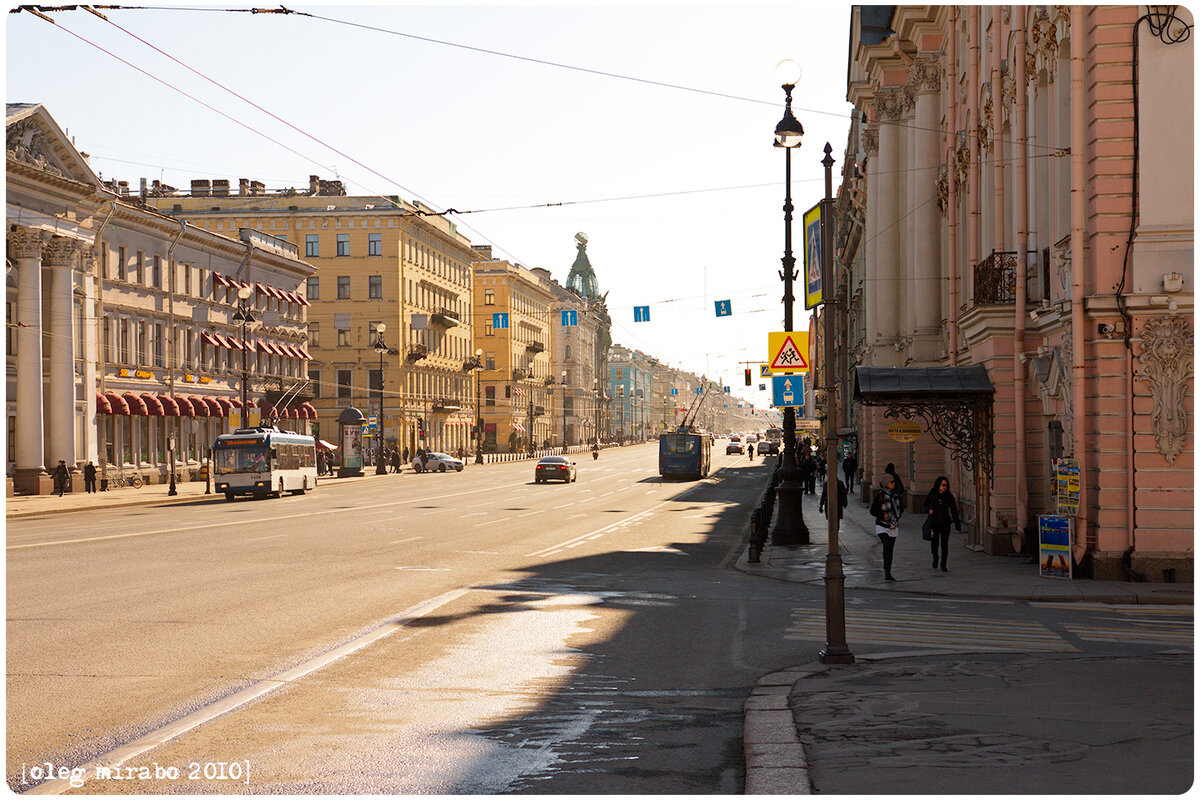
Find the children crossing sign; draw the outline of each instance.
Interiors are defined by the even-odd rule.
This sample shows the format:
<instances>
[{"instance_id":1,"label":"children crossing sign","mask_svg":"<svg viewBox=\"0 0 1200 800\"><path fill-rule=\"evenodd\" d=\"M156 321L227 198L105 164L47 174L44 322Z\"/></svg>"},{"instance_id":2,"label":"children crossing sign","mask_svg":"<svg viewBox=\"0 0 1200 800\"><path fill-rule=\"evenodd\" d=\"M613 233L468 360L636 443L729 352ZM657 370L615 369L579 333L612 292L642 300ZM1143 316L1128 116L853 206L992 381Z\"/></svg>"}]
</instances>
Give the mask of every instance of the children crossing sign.
<instances>
[{"instance_id":1,"label":"children crossing sign","mask_svg":"<svg viewBox=\"0 0 1200 800\"><path fill-rule=\"evenodd\" d=\"M768 333L768 368L774 374L785 373L808 372L810 368L807 359L807 355L809 348L809 334L805 332L784 331Z\"/></svg>"}]
</instances>

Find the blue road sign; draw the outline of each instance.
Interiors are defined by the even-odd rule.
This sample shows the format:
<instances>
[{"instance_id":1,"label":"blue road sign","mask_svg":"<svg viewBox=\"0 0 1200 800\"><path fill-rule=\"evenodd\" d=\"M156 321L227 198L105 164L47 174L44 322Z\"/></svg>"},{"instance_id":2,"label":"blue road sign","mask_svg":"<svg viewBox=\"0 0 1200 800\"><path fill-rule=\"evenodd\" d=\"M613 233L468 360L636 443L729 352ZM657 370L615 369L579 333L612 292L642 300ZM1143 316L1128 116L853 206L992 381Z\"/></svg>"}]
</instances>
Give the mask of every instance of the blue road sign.
<instances>
[{"instance_id":1,"label":"blue road sign","mask_svg":"<svg viewBox=\"0 0 1200 800\"><path fill-rule=\"evenodd\" d=\"M650 320L650 315L649 306L636 306L634 309L634 322L645 322Z\"/></svg>"},{"instance_id":2,"label":"blue road sign","mask_svg":"<svg viewBox=\"0 0 1200 800\"><path fill-rule=\"evenodd\" d=\"M787 375L773 376L772 380L773 388L773 403L776 408L791 407L801 408L804 404L803 374Z\"/></svg>"},{"instance_id":3,"label":"blue road sign","mask_svg":"<svg viewBox=\"0 0 1200 800\"><path fill-rule=\"evenodd\" d=\"M723 300L721 301L715 301L716 315L718 317L727 316L731 315L731 300Z\"/></svg>"},{"instance_id":4,"label":"blue road sign","mask_svg":"<svg viewBox=\"0 0 1200 800\"><path fill-rule=\"evenodd\" d=\"M506 312L497 312L493 314L493 329L507 329L509 326L509 314Z\"/></svg>"},{"instance_id":5,"label":"blue road sign","mask_svg":"<svg viewBox=\"0 0 1200 800\"><path fill-rule=\"evenodd\" d=\"M673 388L670 390L671 396L677 396L679 392L677 388Z\"/></svg>"},{"instance_id":6,"label":"blue road sign","mask_svg":"<svg viewBox=\"0 0 1200 800\"><path fill-rule=\"evenodd\" d=\"M565 327L578 325L577 318L577 311L573 310L564 310L561 312L562 320L561 325Z\"/></svg>"}]
</instances>

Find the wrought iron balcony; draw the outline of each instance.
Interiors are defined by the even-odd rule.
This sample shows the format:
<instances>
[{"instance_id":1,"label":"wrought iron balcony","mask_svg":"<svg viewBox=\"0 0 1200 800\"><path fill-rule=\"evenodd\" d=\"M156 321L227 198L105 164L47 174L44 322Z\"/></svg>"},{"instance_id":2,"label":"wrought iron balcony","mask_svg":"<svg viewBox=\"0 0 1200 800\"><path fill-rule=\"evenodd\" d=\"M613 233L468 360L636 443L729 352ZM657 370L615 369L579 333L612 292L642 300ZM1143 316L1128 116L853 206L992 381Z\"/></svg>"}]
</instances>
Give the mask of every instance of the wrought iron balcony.
<instances>
[{"instance_id":1,"label":"wrought iron balcony","mask_svg":"<svg viewBox=\"0 0 1200 800\"><path fill-rule=\"evenodd\" d=\"M480 369L483 369L483 365L480 359L475 356L471 356L463 361L462 371L469 372Z\"/></svg>"},{"instance_id":2,"label":"wrought iron balcony","mask_svg":"<svg viewBox=\"0 0 1200 800\"><path fill-rule=\"evenodd\" d=\"M545 345L541 342L537 341L533 341L526 344L526 350L533 353L539 353L545 351Z\"/></svg>"},{"instance_id":3,"label":"wrought iron balcony","mask_svg":"<svg viewBox=\"0 0 1200 800\"><path fill-rule=\"evenodd\" d=\"M462 406L460 402L454 399L443 398L443 399L434 400L431 406L433 412L451 412L461 410Z\"/></svg>"},{"instance_id":4,"label":"wrought iron balcony","mask_svg":"<svg viewBox=\"0 0 1200 800\"><path fill-rule=\"evenodd\" d=\"M428 349L426 345L422 344L416 344L411 346L405 358L408 363L414 363L428 357Z\"/></svg>"},{"instance_id":5,"label":"wrought iron balcony","mask_svg":"<svg viewBox=\"0 0 1200 800\"><path fill-rule=\"evenodd\" d=\"M460 324L459 314L449 309L444 308L440 308L430 316L430 323L436 325L447 328L455 327Z\"/></svg>"},{"instance_id":6,"label":"wrought iron balcony","mask_svg":"<svg viewBox=\"0 0 1200 800\"><path fill-rule=\"evenodd\" d=\"M1015 294L1018 259L1016 252L1007 252L993 251L990 255L977 264L974 271L974 305L1015 305Z\"/></svg>"},{"instance_id":7,"label":"wrought iron balcony","mask_svg":"<svg viewBox=\"0 0 1200 800\"><path fill-rule=\"evenodd\" d=\"M512 379L515 381L520 381L524 380L528 377L526 371L520 368L514 368L512 372Z\"/></svg>"}]
</instances>

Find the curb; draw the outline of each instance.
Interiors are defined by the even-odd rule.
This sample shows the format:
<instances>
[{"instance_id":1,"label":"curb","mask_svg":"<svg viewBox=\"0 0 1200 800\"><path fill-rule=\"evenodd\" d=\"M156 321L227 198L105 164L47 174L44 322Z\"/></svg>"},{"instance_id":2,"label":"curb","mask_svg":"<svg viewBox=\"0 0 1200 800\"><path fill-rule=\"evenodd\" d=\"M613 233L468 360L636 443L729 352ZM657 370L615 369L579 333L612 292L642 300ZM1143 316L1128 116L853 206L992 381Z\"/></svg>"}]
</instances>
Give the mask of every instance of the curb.
<instances>
[{"instance_id":1,"label":"curb","mask_svg":"<svg viewBox=\"0 0 1200 800\"><path fill-rule=\"evenodd\" d=\"M797 681L822 671L824 667L795 667L768 674L759 680L744 705L743 741L745 770L744 794L813 794L809 766L788 701L792 688Z\"/></svg>"}]
</instances>

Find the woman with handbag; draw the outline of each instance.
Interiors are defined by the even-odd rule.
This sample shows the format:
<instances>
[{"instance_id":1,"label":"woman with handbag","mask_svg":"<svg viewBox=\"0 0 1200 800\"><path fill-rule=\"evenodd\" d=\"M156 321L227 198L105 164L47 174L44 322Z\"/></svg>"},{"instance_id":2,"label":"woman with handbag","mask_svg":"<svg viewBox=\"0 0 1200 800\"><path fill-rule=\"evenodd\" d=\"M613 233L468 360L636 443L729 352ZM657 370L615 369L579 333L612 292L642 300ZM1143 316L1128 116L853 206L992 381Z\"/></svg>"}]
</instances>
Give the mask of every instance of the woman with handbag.
<instances>
[{"instance_id":1,"label":"woman with handbag","mask_svg":"<svg viewBox=\"0 0 1200 800\"><path fill-rule=\"evenodd\" d=\"M895 491L896 479L891 473L884 473L881 480L880 489L876 492L869 511L876 521L875 530L883 548L884 581L891 582L896 580L891 573L894 547L899 528L899 522L902 512L900 500Z\"/></svg>"},{"instance_id":2,"label":"woman with handbag","mask_svg":"<svg viewBox=\"0 0 1200 800\"><path fill-rule=\"evenodd\" d=\"M941 571L947 571L947 556L951 522L958 533L961 533L961 525L956 501L949 488L948 477L941 476L935 482L933 487L925 498L924 507L927 516L923 528L923 538L930 540L931 546L933 568L939 568L939 541L941 550L940 561Z\"/></svg>"}]
</instances>

